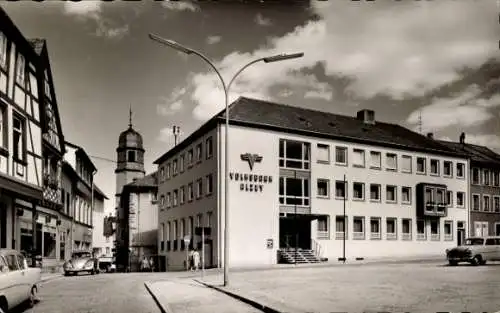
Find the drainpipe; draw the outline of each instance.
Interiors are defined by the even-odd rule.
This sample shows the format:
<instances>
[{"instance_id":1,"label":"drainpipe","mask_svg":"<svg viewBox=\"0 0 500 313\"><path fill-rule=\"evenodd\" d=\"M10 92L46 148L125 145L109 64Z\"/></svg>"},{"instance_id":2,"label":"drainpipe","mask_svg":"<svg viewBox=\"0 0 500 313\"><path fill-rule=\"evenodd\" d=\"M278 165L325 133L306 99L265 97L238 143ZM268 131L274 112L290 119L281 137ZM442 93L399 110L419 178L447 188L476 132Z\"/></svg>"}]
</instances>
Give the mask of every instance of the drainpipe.
<instances>
[{"instance_id":1,"label":"drainpipe","mask_svg":"<svg viewBox=\"0 0 500 313\"><path fill-rule=\"evenodd\" d=\"M91 204L90 221L90 225L93 227L93 222L94 204L94 177L97 172L97 170L94 170L92 173L91 192ZM90 244L91 251L93 251L93 228L92 228L92 233L91 237Z\"/></svg>"}]
</instances>

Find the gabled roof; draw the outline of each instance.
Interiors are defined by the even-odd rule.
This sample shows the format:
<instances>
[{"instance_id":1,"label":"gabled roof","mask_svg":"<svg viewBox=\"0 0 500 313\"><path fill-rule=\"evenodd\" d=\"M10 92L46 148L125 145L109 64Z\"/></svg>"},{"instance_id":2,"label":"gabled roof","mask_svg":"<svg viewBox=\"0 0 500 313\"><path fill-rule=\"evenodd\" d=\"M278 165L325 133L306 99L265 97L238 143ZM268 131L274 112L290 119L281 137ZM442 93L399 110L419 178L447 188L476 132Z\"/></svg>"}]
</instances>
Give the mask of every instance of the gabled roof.
<instances>
[{"instance_id":1,"label":"gabled roof","mask_svg":"<svg viewBox=\"0 0 500 313\"><path fill-rule=\"evenodd\" d=\"M354 116L347 116L255 99L241 97L231 104L229 111L229 118L231 124L277 131L315 137L331 139L392 148L459 157L464 157L463 153L456 152L433 140L399 125L375 121L375 124L368 124ZM225 110L223 110L175 147L157 159L154 163L158 164L186 147L203 134L208 128L224 122L225 116Z\"/></svg>"},{"instance_id":2,"label":"gabled roof","mask_svg":"<svg viewBox=\"0 0 500 313\"><path fill-rule=\"evenodd\" d=\"M79 154L85 158L86 160L91 166L93 170L97 170L96 166L94 164L87 153L85 151L83 148L77 145L67 141L65 141L65 144L75 149L76 149L76 151L75 153Z\"/></svg>"},{"instance_id":3,"label":"gabled roof","mask_svg":"<svg viewBox=\"0 0 500 313\"><path fill-rule=\"evenodd\" d=\"M126 187L135 188L139 187L140 188L153 188L153 189L158 187L158 178L157 171L147 175L141 179L138 179L124 186Z\"/></svg>"},{"instance_id":4,"label":"gabled roof","mask_svg":"<svg viewBox=\"0 0 500 313\"><path fill-rule=\"evenodd\" d=\"M453 142L449 141L440 140L436 140L441 144L446 146L451 149L458 152L466 153L470 159L472 163L499 168L500 168L500 155L496 153L487 147L468 143Z\"/></svg>"}]
</instances>

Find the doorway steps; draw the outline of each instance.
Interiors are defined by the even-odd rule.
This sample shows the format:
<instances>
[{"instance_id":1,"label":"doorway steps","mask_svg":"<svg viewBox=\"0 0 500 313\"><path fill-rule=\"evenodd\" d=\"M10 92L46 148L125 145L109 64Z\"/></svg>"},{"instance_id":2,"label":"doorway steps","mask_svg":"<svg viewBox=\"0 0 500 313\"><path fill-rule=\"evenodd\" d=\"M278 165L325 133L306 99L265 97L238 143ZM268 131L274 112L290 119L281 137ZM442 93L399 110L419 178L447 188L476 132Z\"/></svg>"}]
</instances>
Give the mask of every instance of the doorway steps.
<instances>
[{"instance_id":1,"label":"doorway steps","mask_svg":"<svg viewBox=\"0 0 500 313\"><path fill-rule=\"evenodd\" d=\"M296 250L293 248L289 248L287 249L282 249L278 250L278 263L294 264L296 263L300 264L309 263L319 263L323 260L316 256L313 250L299 248Z\"/></svg>"}]
</instances>

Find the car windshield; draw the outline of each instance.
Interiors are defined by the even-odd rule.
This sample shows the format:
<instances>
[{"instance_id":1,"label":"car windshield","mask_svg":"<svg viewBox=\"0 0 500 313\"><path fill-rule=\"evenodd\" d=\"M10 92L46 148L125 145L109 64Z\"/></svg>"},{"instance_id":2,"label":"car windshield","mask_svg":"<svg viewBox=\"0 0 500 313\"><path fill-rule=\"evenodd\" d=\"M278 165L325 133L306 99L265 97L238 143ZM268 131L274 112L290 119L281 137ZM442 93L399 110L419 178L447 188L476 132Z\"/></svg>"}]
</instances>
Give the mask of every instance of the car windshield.
<instances>
[{"instance_id":1,"label":"car windshield","mask_svg":"<svg viewBox=\"0 0 500 313\"><path fill-rule=\"evenodd\" d=\"M73 258L90 258L91 256L92 255L88 252L76 252L74 253L73 254Z\"/></svg>"},{"instance_id":2,"label":"car windshield","mask_svg":"<svg viewBox=\"0 0 500 313\"><path fill-rule=\"evenodd\" d=\"M465 241L465 245L467 246L478 245L483 245L484 241L484 239L480 238L470 238Z\"/></svg>"}]
</instances>

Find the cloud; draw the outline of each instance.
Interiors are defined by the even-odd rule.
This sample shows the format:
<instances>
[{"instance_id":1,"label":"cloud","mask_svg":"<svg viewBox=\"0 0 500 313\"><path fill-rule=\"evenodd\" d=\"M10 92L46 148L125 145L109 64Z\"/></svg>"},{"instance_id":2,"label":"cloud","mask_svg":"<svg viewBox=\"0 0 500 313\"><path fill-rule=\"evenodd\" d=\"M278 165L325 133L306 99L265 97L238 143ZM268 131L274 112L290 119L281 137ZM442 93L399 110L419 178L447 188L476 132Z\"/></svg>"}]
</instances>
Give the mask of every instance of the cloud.
<instances>
[{"instance_id":1,"label":"cloud","mask_svg":"<svg viewBox=\"0 0 500 313\"><path fill-rule=\"evenodd\" d=\"M314 90L316 91L307 91L304 96L304 98L318 99L322 99L327 101L331 101L333 98L333 92L331 91L320 91Z\"/></svg>"},{"instance_id":2,"label":"cloud","mask_svg":"<svg viewBox=\"0 0 500 313\"><path fill-rule=\"evenodd\" d=\"M175 114L180 111L183 107L183 101L179 100L169 104L158 104L157 107L157 112L159 115L166 116L170 116Z\"/></svg>"},{"instance_id":3,"label":"cloud","mask_svg":"<svg viewBox=\"0 0 500 313\"><path fill-rule=\"evenodd\" d=\"M269 18L265 18L261 13L258 13L254 19L255 23L261 26L271 26L272 24L271 20Z\"/></svg>"},{"instance_id":4,"label":"cloud","mask_svg":"<svg viewBox=\"0 0 500 313\"><path fill-rule=\"evenodd\" d=\"M69 15L76 16L81 20L93 20L96 24L96 28L95 35L99 37L103 37L117 39L121 38L128 33L129 29L128 25L115 26L111 19L105 19L102 15L102 1L89 1L73 2L67 1L64 5L64 12Z\"/></svg>"},{"instance_id":5,"label":"cloud","mask_svg":"<svg viewBox=\"0 0 500 313\"><path fill-rule=\"evenodd\" d=\"M207 39L207 44L211 45L214 44L215 44L221 41L221 36L209 36Z\"/></svg>"},{"instance_id":6,"label":"cloud","mask_svg":"<svg viewBox=\"0 0 500 313\"><path fill-rule=\"evenodd\" d=\"M478 135L470 134L466 134L465 142L467 143L474 144L487 147L494 150L500 150L500 138L498 135L490 134L476 134ZM446 136L438 138L442 140L455 142L459 139L454 140L449 137Z\"/></svg>"},{"instance_id":7,"label":"cloud","mask_svg":"<svg viewBox=\"0 0 500 313\"><path fill-rule=\"evenodd\" d=\"M459 125L462 127L471 127L480 125L494 117L491 109L500 106L500 94L496 94L488 98L481 97L482 90L476 85L471 85L465 90L459 93L453 94L445 98L434 98L430 105L425 106L411 113L408 118L407 122L414 125L418 124L421 115L422 127L430 131L438 131L453 125Z\"/></svg>"},{"instance_id":8,"label":"cloud","mask_svg":"<svg viewBox=\"0 0 500 313\"><path fill-rule=\"evenodd\" d=\"M444 0L439 2L379 1L366 5L357 5L344 1L331 1L313 9L319 18L297 27L284 36L270 39L267 45L250 52L235 51L224 57L217 65L227 79L246 63L256 58L282 53L305 52L304 58L268 64L258 63L247 69L234 84L233 94L255 94L261 97L269 97L272 86L283 85L294 88L314 83L319 84L315 77L308 77L302 74L303 70L313 69L321 63L327 76L349 78L346 93L352 94L355 101L371 98L379 94L384 94L394 99L403 99L409 96L421 96L434 89L454 81L460 78L459 70L466 68L476 68L492 57L498 57L498 35L494 17L484 18L497 10L493 1L454 1ZM192 97L198 106L194 111L196 118L203 120L211 116L197 115L201 112L216 112L222 108L224 97L213 73L198 73L189 81L195 87Z\"/></svg>"},{"instance_id":9,"label":"cloud","mask_svg":"<svg viewBox=\"0 0 500 313\"><path fill-rule=\"evenodd\" d=\"M294 94L293 91L287 88L280 90L278 93L279 96L282 97L288 97Z\"/></svg>"},{"instance_id":10,"label":"cloud","mask_svg":"<svg viewBox=\"0 0 500 313\"><path fill-rule=\"evenodd\" d=\"M171 144L175 144L175 138L173 132L173 126L169 126L171 127L166 127L160 130L160 133L157 139L158 140L162 142ZM176 142L180 142L185 133L181 128Z\"/></svg>"},{"instance_id":11,"label":"cloud","mask_svg":"<svg viewBox=\"0 0 500 313\"><path fill-rule=\"evenodd\" d=\"M192 2L187 0L177 1L173 1L167 0L162 2L162 6L168 9L176 11L191 11L193 12L199 10L198 6Z\"/></svg>"}]
</instances>

